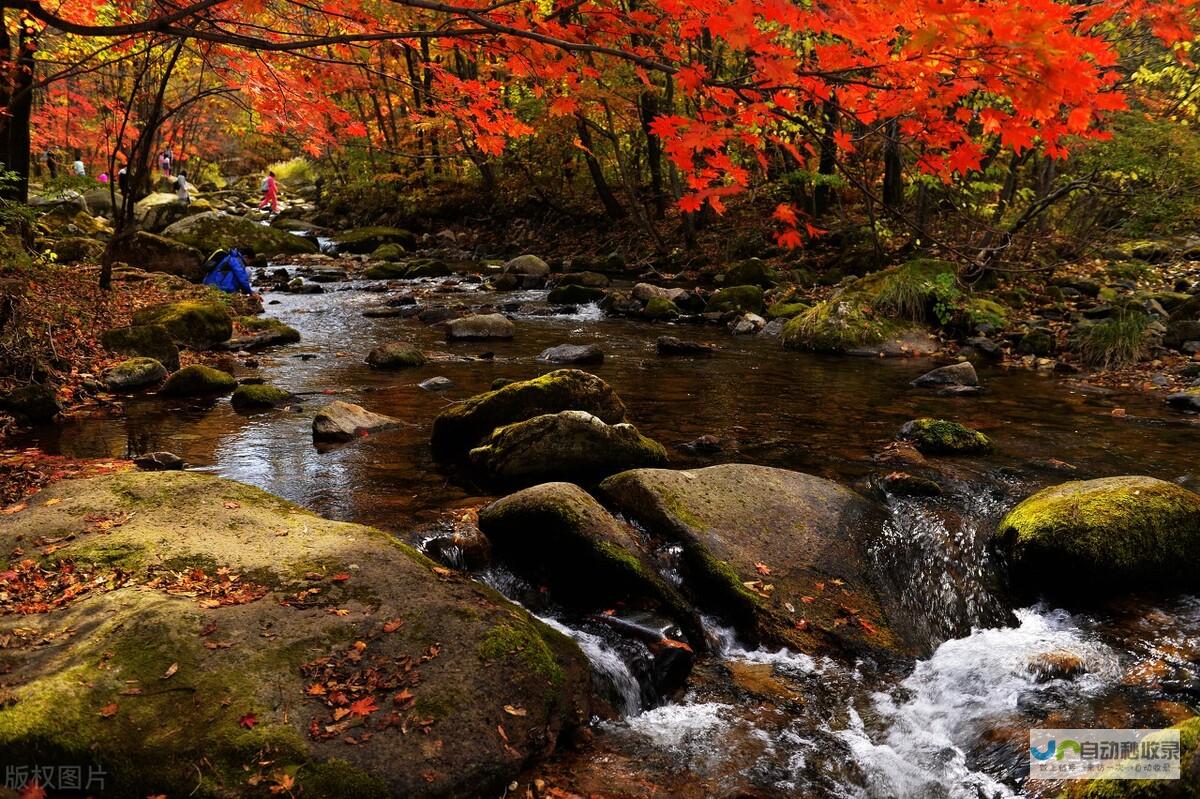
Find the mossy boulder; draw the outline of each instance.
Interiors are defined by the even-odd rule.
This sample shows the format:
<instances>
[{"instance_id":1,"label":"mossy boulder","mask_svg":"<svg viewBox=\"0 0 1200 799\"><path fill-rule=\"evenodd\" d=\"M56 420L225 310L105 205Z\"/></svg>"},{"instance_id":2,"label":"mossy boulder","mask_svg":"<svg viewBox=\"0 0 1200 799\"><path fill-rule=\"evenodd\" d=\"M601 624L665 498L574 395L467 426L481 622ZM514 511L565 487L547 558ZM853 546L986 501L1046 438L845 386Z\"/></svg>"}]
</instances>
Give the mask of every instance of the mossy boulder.
<instances>
[{"instance_id":1,"label":"mossy boulder","mask_svg":"<svg viewBox=\"0 0 1200 799\"><path fill-rule=\"evenodd\" d=\"M158 392L162 396L186 397L229 393L237 387L237 381L229 373L200 364L193 364L171 374Z\"/></svg>"},{"instance_id":2,"label":"mossy boulder","mask_svg":"<svg viewBox=\"0 0 1200 799\"><path fill-rule=\"evenodd\" d=\"M252 410L272 408L290 401L293 396L290 392L268 384L246 384L237 386L231 397L231 403L234 408L241 410Z\"/></svg>"},{"instance_id":3,"label":"mossy boulder","mask_svg":"<svg viewBox=\"0 0 1200 799\"><path fill-rule=\"evenodd\" d=\"M583 271L564 274L557 278L556 286L566 286L570 285L590 287L591 288L605 288L609 286L611 282L610 278L606 275L599 272L589 271Z\"/></svg>"},{"instance_id":4,"label":"mossy boulder","mask_svg":"<svg viewBox=\"0 0 1200 799\"><path fill-rule=\"evenodd\" d=\"M363 276L368 279L377 280L386 280L401 279L405 277L409 267L407 263L401 262L385 262L382 261L373 263L363 271Z\"/></svg>"},{"instance_id":5,"label":"mossy boulder","mask_svg":"<svg viewBox=\"0 0 1200 799\"><path fill-rule=\"evenodd\" d=\"M134 208L134 216L141 229L152 233L162 231L173 223L185 218L211 209L210 205L199 209L196 203L186 203L181 201L176 192L154 192L136 202Z\"/></svg>"},{"instance_id":6,"label":"mossy boulder","mask_svg":"<svg viewBox=\"0 0 1200 799\"><path fill-rule=\"evenodd\" d=\"M395 370L422 366L427 363L427 359L421 351L411 344L404 342L391 342L372 349L366 358L366 363L373 368L384 370Z\"/></svg>"},{"instance_id":7,"label":"mossy boulder","mask_svg":"<svg viewBox=\"0 0 1200 799\"><path fill-rule=\"evenodd\" d=\"M546 278L550 273L550 267L539 257L529 254L525 254L512 259L505 263L502 268L502 274L513 274L538 278Z\"/></svg>"},{"instance_id":8,"label":"mossy boulder","mask_svg":"<svg viewBox=\"0 0 1200 799\"><path fill-rule=\"evenodd\" d=\"M33 383L12 390L0 396L0 407L24 421L36 424L51 422L63 409L53 385Z\"/></svg>"},{"instance_id":9,"label":"mossy boulder","mask_svg":"<svg viewBox=\"0 0 1200 799\"><path fill-rule=\"evenodd\" d=\"M741 286L752 285L766 289L774 286L778 278L773 269L765 262L757 258L749 258L730 267L723 273L723 284L727 286Z\"/></svg>"},{"instance_id":10,"label":"mossy boulder","mask_svg":"<svg viewBox=\"0 0 1200 799\"><path fill-rule=\"evenodd\" d=\"M161 363L170 371L179 369L179 350L170 332L160 324L149 325L136 325L108 330L101 334L101 341L106 350L115 354L128 356L153 358Z\"/></svg>"},{"instance_id":11,"label":"mossy boulder","mask_svg":"<svg viewBox=\"0 0 1200 799\"><path fill-rule=\"evenodd\" d=\"M602 288L569 283L558 285L549 292L547 299L549 303L568 304L584 304L597 302L603 299L608 293Z\"/></svg>"},{"instance_id":12,"label":"mossy boulder","mask_svg":"<svg viewBox=\"0 0 1200 799\"><path fill-rule=\"evenodd\" d=\"M791 318L782 331L781 340L784 347L789 349L828 353L845 353L855 348L877 344L899 332L900 327L891 320L879 317L857 299L836 296L819 303Z\"/></svg>"},{"instance_id":13,"label":"mossy boulder","mask_svg":"<svg viewBox=\"0 0 1200 799\"><path fill-rule=\"evenodd\" d=\"M559 369L530 380L511 383L496 390L472 397L445 410L434 421L431 443L438 457L461 457L477 446L496 429L537 416L568 410L586 411L607 424L617 424L625 419L625 406L611 386L597 376L576 369Z\"/></svg>"},{"instance_id":14,"label":"mossy boulder","mask_svg":"<svg viewBox=\"0 0 1200 799\"><path fill-rule=\"evenodd\" d=\"M130 237L114 244L114 259L146 271L173 274L194 282L200 282L205 275L204 264L207 255L189 244L147 231L137 231Z\"/></svg>"},{"instance_id":15,"label":"mossy boulder","mask_svg":"<svg viewBox=\"0 0 1200 799\"><path fill-rule=\"evenodd\" d=\"M681 313L679 308L673 301L660 297L651 297L646 303L640 314L644 318L656 321L664 321L677 318Z\"/></svg>"},{"instance_id":16,"label":"mossy boulder","mask_svg":"<svg viewBox=\"0 0 1200 799\"><path fill-rule=\"evenodd\" d=\"M162 363L151 358L139 357L126 360L106 370L103 376L103 380L110 391L128 391L153 385L165 379L169 373Z\"/></svg>"},{"instance_id":17,"label":"mossy boulder","mask_svg":"<svg viewBox=\"0 0 1200 799\"><path fill-rule=\"evenodd\" d=\"M492 543L493 554L536 585L547 585L556 600L588 612L595 612L618 606L663 612L683 627L695 649L705 644L697 616L681 595L658 575L652 555L646 551L636 532L612 516L592 497L574 483L552 482L528 488L492 503L479 512L479 527Z\"/></svg>"},{"instance_id":18,"label":"mossy boulder","mask_svg":"<svg viewBox=\"0 0 1200 799\"><path fill-rule=\"evenodd\" d=\"M1084 481L1073 481L1045 489L1024 500L1001 521L996 534L996 543L1007 556L1014 581L1024 587L1056 594L1074 588L1087 589L1071 595L1079 600L1142 588L1195 588L1200 586L1200 496L1174 483L1143 476L1123 476Z\"/></svg>"},{"instance_id":19,"label":"mossy boulder","mask_svg":"<svg viewBox=\"0 0 1200 799\"><path fill-rule=\"evenodd\" d=\"M601 478L623 470L640 467L665 465L668 459L665 447L641 434L633 425L626 423L610 425L586 411L568 410L553 414L545 414L495 429L482 445L470 451L469 456L473 465L493 480L507 483L518 482L528 484L556 476L579 480Z\"/></svg>"},{"instance_id":20,"label":"mossy boulder","mask_svg":"<svg viewBox=\"0 0 1200 799\"><path fill-rule=\"evenodd\" d=\"M299 342L301 338L299 331L277 319L270 317L242 316L236 318L236 326L241 333L222 344L221 348L231 350L253 350Z\"/></svg>"},{"instance_id":21,"label":"mossy boulder","mask_svg":"<svg viewBox=\"0 0 1200 799\"><path fill-rule=\"evenodd\" d=\"M404 277L408 279L446 277L453 272L443 260L432 258L420 258L408 262Z\"/></svg>"},{"instance_id":22,"label":"mossy boulder","mask_svg":"<svg viewBox=\"0 0 1200 799\"><path fill-rule=\"evenodd\" d=\"M561 732L587 719L588 666L575 644L476 581L435 571L435 564L386 533L359 525L329 521L251 487L196 472L129 473L60 482L42 492L46 500L0 526L0 545L5 553L40 536L60 536L64 542L52 556L37 556L48 569L65 562L88 578L88 588L46 612L0 616L0 636L17 641L45 638L45 646L8 646L0 651L0 668L5 672L5 701L0 704L0 765L93 765L106 771L105 795L131 797L162 794L212 799L247 795L248 781L265 789L285 775L295 779L294 794L314 798L497 795L530 761L552 749ZM125 517L102 534L81 532L80 519ZM348 702L361 700L362 715L344 714ZM4 556L0 570L26 568ZM182 576L205 587L198 592L179 583Z\"/></svg>"},{"instance_id":23,"label":"mossy boulder","mask_svg":"<svg viewBox=\"0 0 1200 799\"><path fill-rule=\"evenodd\" d=\"M465 340L506 340L511 339L515 336L516 330L515 324L501 313L473 315L451 320L446 323L446 337L448 341Z\"/></svg>"},{"instance_id":24,"label":"mossy boulder","mask_svg":"<svg viewBox=\"0 0 1200 799\"><path fill-rule=\"evenodd\" d=\"M54 242L53 249L59 263L92 262L97 262L104 252L106 246L103 242L87 237L78 236L64 238Z\"/></svg>"},{"instance_id":25,"label":"mossy boulder","mask_svg":"<svg viewBox=\"0 0 1200 799\"><path fill-rule=\"evenodd\" d=\"M907 652L925 650L927 643L917 639L899 602L899 592L878 573L868 552L883 523L882 510L856 492L827 480L806 474L747 464L729 464L694 470L641 469L614 475L600 484L600 493L614 509L646 530L656 542L682 545L681 569L685 593L704 610L718 614L734 625L748 642L787 647L808 653Z\"/></svg>"},{"instance_id":26,"label":"mossy boulder","mask_svg":"<svg viewBox=\"0 0 1200 799\"><path fill-rule=\"evenodd\" d=\"M243 217L233 216L217 211L210 211L182 219L170 225L162 231L162 235L193 247L204 253L210 253L217 249L252 248L260 257L314 253L318 251L317 245L310 239L268 226L262 225Z\"/></svg>"},{"instance_id":27,"label":"mossy boulder","mask_svg":"<svg viewBox=\"0 0 1200 799\"><path fill-rule=\"evenodd\" d=\"M1017 353L1042 357L1053 355L1057 347L1056 339L1051 331L1044 329L1033 329L1023 334L1017 342L1016 347Z\"/></svg>"},{"instance_id":28,"label":"mossy boulder","mask_svg":"<svg viewBox=\"0 0 1200 799\"><path fill-rule=\"evenodd\" d=\"M369 254L388 244L395 244L410 249L416 242L416 237L409 231L399 228L380 226L368 226L346 230L331 237L339 252L364 255Z\"/></svg>"},{"instance_id":29,"label":"mossy boulder","mask_svg":"<svg viewBox=\"0 0 1200 799\"><path fill-rule=\"evenodd\" d=\"M225 306L217 301L188 300L146 308L134 314L133 321L135 325L159 325L166 329L177 344L196 350L205 349L226 341L232 337L233 328L232 319Z\"/></svg>"},{"instance_id":30,"label":"mossy boulder","mask_svg":"<svg viewBox=\"0 0 1200 799\"><path fill-rule=\"evenodd\" d=\"M928 418L922 418L907 422L902 427L898 435L899 439L911 441L921 453L929 455L959 455L976 454L989 451L992 446L990 439L984 434L953 421Z\"/></svg>"},{"instance_id":31,"label":"mossy boulder","mask_svg":"<svg viewBox=\"0 0 1200 799\"><path fill-rule=\"evenodd\" d=\"M808 310L812 307L806 303L800 302L777 302L768 307L766 311L767 318L771 320L778 319L791 319Z\"/></svg>"},{"instance_id":32,"label":"mossy boulder","mask_svg":"<svg viewBox=\"0 0 1200 799\"><path fill-rule=\"evenodd\" d=\"M406 253L404 247L397 243L389 243L381 245L370 253L370 259L376 261L393 262L397 262L403 259Z\"/></svg>"},{"instance_id":33,"label":"mossy boulder","mask_svg":"<svg viewBox=\"0 0 1200 799\"><path fill-rule=\"evenodd\" d=\"M763 290L758 285L736 285L720 289L711 296L706 307L706 311L712 313L744 312L759 313L763 307Z\"/></svg>"}]
</instances>

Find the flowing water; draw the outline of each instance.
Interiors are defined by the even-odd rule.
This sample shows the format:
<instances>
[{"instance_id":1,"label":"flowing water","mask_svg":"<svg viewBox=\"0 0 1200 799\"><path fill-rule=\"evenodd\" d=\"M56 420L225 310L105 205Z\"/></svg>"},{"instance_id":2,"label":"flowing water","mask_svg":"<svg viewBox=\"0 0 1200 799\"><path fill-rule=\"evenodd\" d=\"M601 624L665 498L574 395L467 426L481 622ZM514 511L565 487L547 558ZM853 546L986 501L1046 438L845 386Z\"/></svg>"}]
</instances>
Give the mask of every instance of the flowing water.
<instances>
[{"instance_id":1,"label":"flowing water","mask_svg":"<svg viewBox=\"0 0 1200 799\"><path fill-rule=\"evenodd\" d=\"M425 305L499 306L518 319L518 336L511 342L446 344L438 330L413 319L362 317L386 298L365 282L332 283L319 295L268 294L267 312L301 331L303 342L255 355L258 367L239 370L302 395L301 409L242 415L224 398L201 403L144 396L125 400L123 412L80 418L35 433L30 443L73 456L110 458L168 449L199 468L264 488L329 517L377 525L416 545L457 522L456 511L485 503L489 497L456 483L433 462L427 443L433 418L448 404L484 390L497 378L526 378L551 369L533 360L542 349L566 342L599 344L607 354L603 365L588 368L615 386L639 430L667 445L678 468L746 461L810 472L867 490L881 454L903 422L916 416L950 417L986 432L998 445L988 457L952 463L942 475L948 492L938 499L889 500L888 521L875 555L934 648L930 657L901 669L872 663L836 664L793 653L746 650L728 631L708 622L714 645L682 691L665 698L645 686L644 653L604 626L530 606L581 644L615 713L595 723L591 748L562 764L581 791L591 785L621 796L619 774L677 796L1004 797L1044 793L1054 786L1025 786L1022 770L1030 726L1165 726L1188 714L1200 691L1200 600L1137 598L1081 616L1040 605L1011 612L994 594L984 538L1004 511L1038 486L1070 479L1138 472L1194 486L1200 427L1144 396L1115 394L1066 379L1021 370L981 369L985 394L951 399L907 386L929 362L831 358L785 352L769 337L732 338L720 328L658 325L605 318L591 305L570 312L546 307L544 291L494 295L473 284L414 283ZM310 417L328 393L406 421L406 426L336 447L313 446ZM398 338L438 355L423 369L388 373L369 370L362 358L376 344ZM716 343L721 351L712 359L659 359L652 344L663 333ZM1039 659L1067 655L1080 661L1075 676L1037 670ZM679 446L702 435L718 437L723 450L710 455L690 454ZM517 600L522 588L501 573L480 575ZM416 384L438 374L454 384L439 394Z\"/></svg>"}]
</instances>

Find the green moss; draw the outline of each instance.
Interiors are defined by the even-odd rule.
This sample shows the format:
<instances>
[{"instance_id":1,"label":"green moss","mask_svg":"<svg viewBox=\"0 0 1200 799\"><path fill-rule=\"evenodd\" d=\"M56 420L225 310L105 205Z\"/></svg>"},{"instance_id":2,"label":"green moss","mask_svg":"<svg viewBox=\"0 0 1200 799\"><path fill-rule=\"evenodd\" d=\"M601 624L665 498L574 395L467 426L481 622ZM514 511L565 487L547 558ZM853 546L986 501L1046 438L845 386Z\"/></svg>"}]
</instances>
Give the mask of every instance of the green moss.
<instances>
[{"instance_id":1,"label":"green moss","mask_svg":"<svg viewBox=\"0 0 1200 799\"><path fill-rule=\"evenodd\" d=\"M378 369L395 369L420 367L427 363L427 357L413 345L403 342L393 342L376 347L367 355L366 362L369 366Z\"/></svg>"},{"instance_id":2,"label":"green moss","mask_svg":"<svg viewBox=\"0 0 1200 799\"><path fill-rule=\"evenodd\" d=\"M1180 731L1181 781L1167 780L1121 780L1101 778L1084 783L1074 782L1068 785L1065 795L1066 799L1171 799L1175 797L1200 795L1200 778L1194 765L1200 733L1200 717L1194 717L1174 725L1171 729Z\"/></svg>"},{"instance_id":3,"label":"green moss","mask_svg":"<svg viewBox=\"0 0 1200 799\"><path fill-rule=\"evenodd\" d=\"M415 236L405 229L377 226L369 226L352 229L341 233L334 238L340 252L355 254L369 254L385 244L398 244L405 247L411 247L415 242Z\"/></svg>"},{"instance_id":4,"label":"green moss","mask_svg":"<svg viewBox=\"0 0 1200 799\"><path fill-rule=\"evenodd\" d=\"M810 309L811 306L802 302L777 302L766 309L768 319L772 319L783 318L790 319Z\"/></svg>"},{"instance_id":5,"label":"green moss","mask_svg":"<svg viewBox=\"0 0 1200 799\"><path fill-rule=\"evenodd\" d=\"M955 422L929 418L923 418L907 422L900 431L900 438L913 441L918 450L926 454L968 454L989 451L992 445L990 439L982 433Z\"/></svg>"},{"instance_id":6,"label":"green moss","mask_svg":"<svg viewBox=\"0 0 1200 799\"><path fill-rule=\"evenodd\" d=\"M193 349L204 349L227 340L232 336L232 320L225 306L219 302L190 300L143 309L133 316L134 325L159 325L166 329L176 342Z\"/></svg>"},{"instance_id":7,"label":"green moss","mask_svg":"<svg viewBox=\"0 0 1200 799\"><path fill-rule=\"evenodd\" d=\"M446 263L440 260L431 258L420 258L408 262L404 277L410 279L437 277L442 277L450 275L452 270Z\"/></svg>"},{"instance_id":8,"label":"green moss","mask_svg":"<svg viewBox=\"0 0 1200 799\"><path fill-rule=\"evenodd\" d=\"M728 268L724 274L724 284L730 286L743 286L750 285L768 288L774 286L778 278L768 264L757 258L750 258Z\"/></svg>"},{"instance_id":9,"label":"green moss","mask_svg":"<svg viewBox=\"0 0 1200 799\"><path fill-rule=\"evenodd\" d=\"M518 664L524 669L545 679L555 687L561 686L565 678L562 668L558 663L553 651L539 632L533 628L533 621L514 615L509 621L492 626L478 647L478 655L484 661L494 661L506 658Z\"/></svg>"},{"instance_id":10,"label":"green moss","mask_svg":"<svg viewBox=\"0 0 1200 799\"><path fill-rule=\"evenodd\" d=\"M150 325L137 325L105 331L101 336L102 343L109 352L122 355L153 358L161 363L171 372L179 368L179 351L169 331L160 324Z\"/></svg>"},{"instance_id":11,"label":"green moss","mask_svg":"<svg viewBox=\"0 0 1200 799\"><path fill-rule=\"evenodd\" d=\"M739 285L720 289L712 295L706 307L706 311L712 313L743 312L759 313L763 306L763 290L757 285Z\"/></svg>"},{"instance_id":12,"label":"green moss","mask_svg":"<svg viewBox=\"0 0 1200 799\"><path fill-rule=\"evenodd\" d=\"M231 398L231 404L237 409L258 409L274 407L291 399L293 395L285 390L265 384L249 384L238 386Z\"/></svg>"},{"instance_id":13,"label":"green moss","mask_svg":"<svg viewBox=\"0 0 1200 799\"><path fill-rule=\"evenodd\" d=\"M861 292L878 312L888 316L915 321L924 320L929 314L936 299L939 285L948 280L952 286L956 271L950 262L933 259L916 259L864 278L851 288L851 292Z\"/></svg>"},{"instance_id":14,"label":"green moss","mask_svg":"<svg viewBox=\"0 0 1200 799\"><path fill-rule=\"evenodd\" d=\"M70 557L78 564L90 564L105 571L119 569L129 573L139 573L147 564L147 548L129 543L109 544L102 541L84 541L73 546L70 551Z\"/></svg>"},{"instance_id":15,"label":"green moss","mask_svg":"<svg viewBox=\"0 0 1200 799\"><path fill-rule=\"evenodd\" d=\"M304 796L316 799L375 799L393 794L386 782L355 767L345 760L334 758L325 761L307 764L297 772L297 780L304 792Z\"/></svg>"},{"instance_id":16,"label":"green moss","mask_svg":"<svg viewBox=\"0 0 1200 799\"><path fill-rule=\"evenodd\" d=\"M198 363L184 368L170 375L158 393L165 396L190 396L228 393L237 387L237 381L227 373Z\"/></svg>"},{"instance_id":17,"label":"green moss","mask_svg":"<svg viewBox=\"0 0 1200 799\"><path fill-rule=\"evenodd\" d=\"M840 293L829 300L818 303L789 321L780 335L785 348L818 352L840 353L866 345L877 344L900 330L894 322L875 316L870 309L859 301Z\"/></svg>"},{"instance_id":18,"label":"green moss","mask_svg":"<svg viewBox=\"0 0 1200 799\"><path fill-rule=\"evenodd\" d=\"M969 325L972 329L980 325L989 325L997 329L1002 328L1006 325L1008 317L1008 309L1003 305L993 300L977 297L973 297L965 302L962 308L962 312Z\"/></svg>"},{"instance_id":19,"label":"green moss","mask_svg":"<svg viewBox=\"0 0 1200 799\"><path fill-rule=\"evenodd\" d=\"M368 279L384 280L404 278L408 269L408 265L403 263L376 263L367 268L363 273L363 276Z\"/></svg>"},{"instance_id":20,"label":"green moss","mask_svg":"<svg viewBox=\"0 0 1200 799\"><path fill-rule=\"evenodd\" d=\"M238 327L252 334L271 333L281 343L294 343L300 341L300 333L294 328L273 317L241 316L236 319Z\"/></svg>"},{"instance_id":21,"label":"green moss","mask_svg":"<svg viewBox=\"0 0 1200 799\"><path fill-rule=\"evenodd\" d=\"M660 297L653 297L646 304L642 312L643 316L649 319L656 320L667 320L677 318L680 314L680 310L674 302Z\"/></svg>"}]
</instances>

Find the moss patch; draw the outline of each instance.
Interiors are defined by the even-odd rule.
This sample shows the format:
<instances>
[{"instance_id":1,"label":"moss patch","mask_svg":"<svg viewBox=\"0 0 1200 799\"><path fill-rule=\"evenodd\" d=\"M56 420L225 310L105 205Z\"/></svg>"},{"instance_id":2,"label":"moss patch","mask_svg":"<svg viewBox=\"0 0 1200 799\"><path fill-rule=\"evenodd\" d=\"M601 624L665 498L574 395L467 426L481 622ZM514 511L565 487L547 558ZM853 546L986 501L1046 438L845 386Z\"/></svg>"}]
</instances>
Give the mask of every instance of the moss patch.
<instances>
[{"instance_id":1,"label":"moss patch","mask_svg":"<svg viewBox=\"0 0 1200 799\"><path fill-rule=\"evenodd\" d=\"M912 441L919 451L925 454L939 455L954 454L972 454L989 451L993 445L986 435L956 422L938 419L924 418L908 422L901 429L899 438Z\"/></svg>"},{"instance_id":2,"label":"moss patch","mask_svg":"<svg viewBox=\"0 0 1200 799\"><path fill-rule=\"evenodd\" d=\"M158 325L166 329L172 338L181 345L194 349L204 349L227 340L232 336L232 320L225 306L218 302L190 300L143 309L134 315L133 320L137 326Z\"/></svg>"},{"instance_id":3,"label":"moss patch","mask_svg":"<svg viewBox=\"0 0 1200 799\"><path fill-rule=\"evenodd\" d=\"M238 386L231 398L231 404L237 409L260 409L271 408L289 401L293 395L288 391L272 386L264 384L248 384Z\"/></svg>"},{"instance_id":4,"label":"moss patch","mask_svg":"<svg viewBox=\"0 0 1200 799\"><path fill-rule=\"evenodd\" d=\"M750 312L757 313L761 311L763 306L763 289L756 285L739 285L720 289L712 295L706 307L707 312L715 313L738 312Z\"/></svg>"},{"instance_id":5,"label":"moss patch","mask_svg":"<svg viewBox=\"0 0 1200 799\"><path fill-rule=\"evenodd\" d=\"M193 364L170 375L158 393L165 396L194 396L229 393L237 387L237 381L228 373L199 364Z\"/></svg>"}]
</instances>

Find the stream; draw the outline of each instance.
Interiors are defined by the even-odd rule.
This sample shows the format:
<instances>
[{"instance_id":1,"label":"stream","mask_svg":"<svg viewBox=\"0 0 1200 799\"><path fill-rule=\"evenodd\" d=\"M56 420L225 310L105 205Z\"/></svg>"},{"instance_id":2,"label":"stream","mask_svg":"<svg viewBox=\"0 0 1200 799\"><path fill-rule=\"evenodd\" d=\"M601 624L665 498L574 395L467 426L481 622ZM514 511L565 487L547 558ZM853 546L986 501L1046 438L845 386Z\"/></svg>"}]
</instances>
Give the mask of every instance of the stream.
<instances>
[{"instance_id":1,"label":"stream","mask_svg":"<svg viewBox=\"0 0 1200 799\"><path fill-rule=\"evenodd\" d=\"M613 385L640 431L668 446L674 469L742 461L808 472L868 491L870 475L891 469L875 461L905 421L922 415L954 419L984 432L997 443L992 455L946 464L945 495L934 499L890 499L879 565L902 580L903 599L934 646L930 656L904 667L868 662L846 665L794 653L749 650L715 620L704 619L712 645L682 689L662 695L649 687L646 649L593 620L571 618L499 569L477 575L575 639L593 664L597 686L613 711L595 719L589 746L548 765L569 774L577 791L606 790L605 796L639 795L634 783L652 785L668 796L788 796L982 798L1051 795L1056 786L1025 784L1029 727L1155 727L1177 723L1200 699L1200 599L1135 597L1081 615L1044 605L1009 609L991 592L984 540L1005 511L1040 486L1067 480L1140 473L1195 486L1200 427L1146 396L1110 392L1067 378L1014 369L980 368L983 395L947 398L908 385L931 361L840 358L784 352L774 338L734 337L714 326L659 325L607 318L592 305L567 313L546 306L544 290L493 294L480 285L453 280L411 282L424 305L498 305L517 322L518 334L511 342L445 343L441 330L412 319L362 317L386 298L371 281L330 283L323 294L268 293L266 312L301 331L302 342L254 354L257 367L238 370L302 395L302 409L241 414L225 398L204 402L138 397L126 399L123 414L82 417L34 432L26 444L75 457L124 457L156 450L169 450L199 469L261 487L328 517L378 526L417 546L454 527L460 514L491 499L453 482L434 462L428 445L432 420L447 404L486 390L496 378L527 378L554 368L534 361L540 351L560 343L599 344L605 363L587 368ZM336 447L313 446L310 422L324 392L406 421L406 426ZM375 372L362 362L368 350L388 340L405 340L434 355L427 367L399 372ZM663 334L715 343L720 351L711 359L657 358L653 341ZM678 448L704 434L717 437L722 451L700 455ZM454 384L440 393L417 384L438 374ZM1072 669L1043 667L1067 655Z\"/></svg>"}]
</instances>

